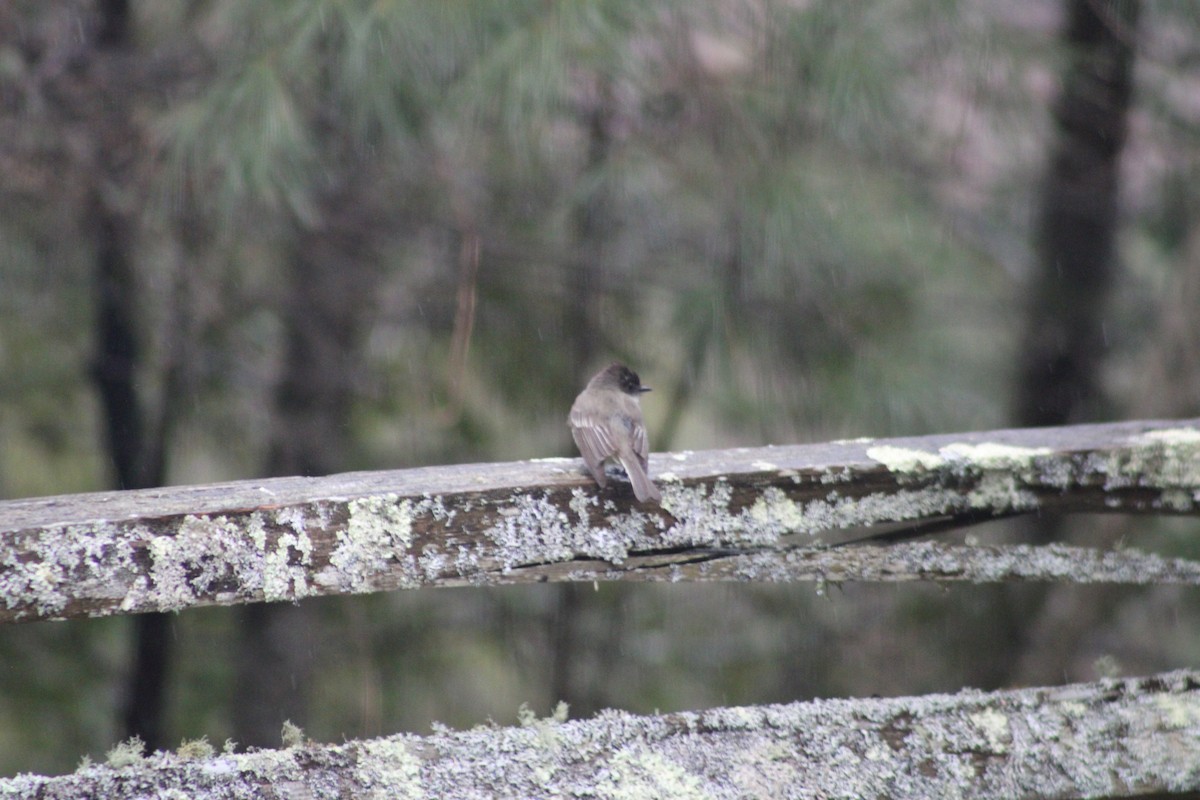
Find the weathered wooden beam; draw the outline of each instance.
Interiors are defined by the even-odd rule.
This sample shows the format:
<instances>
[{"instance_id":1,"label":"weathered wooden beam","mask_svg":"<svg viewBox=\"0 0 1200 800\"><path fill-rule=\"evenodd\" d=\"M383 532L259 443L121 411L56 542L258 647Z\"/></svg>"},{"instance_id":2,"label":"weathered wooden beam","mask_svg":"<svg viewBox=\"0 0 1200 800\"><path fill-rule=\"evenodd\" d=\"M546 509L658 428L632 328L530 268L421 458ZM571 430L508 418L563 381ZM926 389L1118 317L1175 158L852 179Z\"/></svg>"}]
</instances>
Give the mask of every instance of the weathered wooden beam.
<instances>
[{"instance_id":1,"label":"weathered wooden beam","mask_svg":"<svg viewBox=\"0 0 1200 800\"><path fill-rule=\"evenodd\" d=\"M650 471L663 489L663 506L637 505L623 483L599 492L575 459L471 465L54 497L0 503L0 622L92 616L427 586L566 580L720 577L739 580L1034 579L1066 577L1051 553L1041 566L1013 566L1014 551L977 550L972 566L948 570L928 563L944 553L909 549L872 558L855 547L801 555L799 549L831 543L833 530L894 522L1026 513L1098 512L1196 514L1200 508L1200 420L1125 423L654 455ZM1080 558L1094 580L1192 580L1194 565L1119 553Z\"/></svg>"},{"instance_id":2,"label":"weathered wooden beam","mask_svg":"<svg viewBox=\"0 0 1200 800\"><path fill-rule=\"evenodd\" d=\"M24 775L0 780L0 800L53 800L82 797L126 798L185 796L199 800L257 797L389 797L446 799L488 797L702 797L716 799L754 797L884 797L923 798L1114 797L1200 790L1200 673L1187 671L1148 677L1046 688L885 699L842 699L643 716L608 710L591 719L567 722L526 718L521 728L486 727L427 736L405 735L333 745L303 744L276 751L210 754L195 744L142 759L120 750L112 758L119 765L87 766L61 778Z\"/></svg>"},{"instance_id":3,"label":"weathered wooden beam","mask_svg":"<svg viewBox=\"0 0 1200 800\"><path fill-rule=\"evenodd\" d=\"M821 585L853 581L898 582L926 581L987 583L1029 581L1061 581L1077 583L1170 584L1200 586L1200 562L1186 559L1170 559L1129 549L1108 551L1054 544L1046 546L1012 545L958 545L935 542L918 542L883 546L865 545L844 549L816 547L766 547L743 553L697 549L657 554L632 555L617 567L601 561L576 561L514 568L505 578L510 583L525 583L537 580L572 581L632 580L679 582L736 581L776 582L811 581Z\"/></svg>"}]
</instances>

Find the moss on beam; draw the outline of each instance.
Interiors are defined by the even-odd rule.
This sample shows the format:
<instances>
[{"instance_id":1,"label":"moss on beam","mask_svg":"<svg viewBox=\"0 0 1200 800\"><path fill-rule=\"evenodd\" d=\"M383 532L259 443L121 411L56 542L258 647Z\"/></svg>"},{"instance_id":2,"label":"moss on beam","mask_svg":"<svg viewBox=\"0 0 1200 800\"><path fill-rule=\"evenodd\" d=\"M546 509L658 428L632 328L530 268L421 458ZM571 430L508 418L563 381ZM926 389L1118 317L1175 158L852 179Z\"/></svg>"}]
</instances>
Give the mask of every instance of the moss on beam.
<instances>
[{"instance_id":1,"label":"moss on beam","mask_svg":"<svg viewBox=\"0 0 1200 800\"><path fill-rule=\"evenodd\" d=\"M840 699L644 716L608 710L589 720L563 721L561 713L540 721L524 713L520 727L485 726L465 731L438 730L431 736L402 735L323 746L293 734L286 749L223 754L190 742L179 752L140 757L126 747L110 765L83 764L74 774L57 777L26 775L0 780L0 800L100 797L116 800L153 795L212 800L273 794L324 797L462 798L492 796L531 797L806 797L1005 798L1021 796L1071 797L1124 795L1132 785L1143 793L1200 791L1200 673L1178 672L1154 676L1047 688L879 699Z\"/></svg>"},{"instance_id":2,"label":"moss on beam","mask_svg":"<svg viewBox=\"0 0 1200 800\"><path fill-rule=\"evenodd\" d=\"M983 515L1112 511L1160 514L1200 514L1200 421L1140 422L655 455L651 467L664 492L661 506L635 503L627 486L615 481L599 491L574 460L488 464L84 495L0 503L0 622L176 610L198 605L291 601L308 597L432 586L578 579L580 562L603 561L608 578L644 579L649 573L629 566L648 555L700 561L725 553L782 558L799 547L823 545L837 529ZM874 578L843 558L840 580Z\"/></svg>"}]
</instances>

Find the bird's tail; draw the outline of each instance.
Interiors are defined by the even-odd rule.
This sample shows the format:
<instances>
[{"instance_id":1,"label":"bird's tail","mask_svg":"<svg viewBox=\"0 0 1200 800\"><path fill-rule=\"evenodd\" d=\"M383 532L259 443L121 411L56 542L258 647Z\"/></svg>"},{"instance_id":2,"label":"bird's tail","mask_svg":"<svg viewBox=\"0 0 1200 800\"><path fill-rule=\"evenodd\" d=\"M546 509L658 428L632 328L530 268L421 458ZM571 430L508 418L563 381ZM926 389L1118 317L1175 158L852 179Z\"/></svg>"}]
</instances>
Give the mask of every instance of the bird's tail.
<instances>
[{"instance_id":1,"label":"bird's tail","mask_svg":"<svg viewBox=\"0 0 1200 800\"><path fill-rule=\"evenodd\" d=\"M661 503L661 494L656 485L652 482L636 457L634 458L622 458L621 462L629 478L636 496L639 502L645 502L652 500L657 503Z\"/></svg>"}]
</instances>

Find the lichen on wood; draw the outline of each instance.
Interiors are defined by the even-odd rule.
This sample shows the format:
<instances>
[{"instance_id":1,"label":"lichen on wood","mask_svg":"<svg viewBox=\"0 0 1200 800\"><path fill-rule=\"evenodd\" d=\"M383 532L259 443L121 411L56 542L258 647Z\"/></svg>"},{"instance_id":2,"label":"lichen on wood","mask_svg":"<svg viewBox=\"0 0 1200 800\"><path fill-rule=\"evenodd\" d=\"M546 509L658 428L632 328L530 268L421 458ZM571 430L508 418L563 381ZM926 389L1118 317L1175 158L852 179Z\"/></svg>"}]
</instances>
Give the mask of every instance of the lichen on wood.
<instances>
[{"instance_id":1,"label":"lichen on wood","mask_svg":"<svg viewBox=\"0 0 1200 800\"><path fill-rule=\"evenodd\" d=\"M0 502L0 622L173 610L199 605L298 600L306 597L433 586L561 580L662 579L795 580L1007 580L1054 579L1193 582L1194 566L1129 552L1068 559L1052 551L905 549L869 556L852 548L822 552L837 530L893 523L1002 517L1018 513L1106 512L1200 514L1200 420L1095 425L653 455L650 470L664 492L662 505L637 504L625 483L598 490L575 459L470 465L45 498Z\"/></svg>"},{"instance_id":2,"label":"lichen on wood","mask_svg":"<svg viewBox=\"0 0 1200 800\"><path fill-rule=\"evenodd\" d=\"M937 798L1086 797L1200 791L1200 673L1184 671L1143 678L985 693L973 690L921 697L836 699L645 716L607 710L586 721L528 720L516 727L485 726L463 731L440 729L431 736L402 735L326 746L306 741L278 750L205 755L195 750L122 760L119 765L88 765L60 778L25 775L0 780L0 800L102 797L112 800L150 796L219 800L260 796L430 798L521 797L702 797L714 799L751 797L872 797Z\"/></svg>"}]
</instances>

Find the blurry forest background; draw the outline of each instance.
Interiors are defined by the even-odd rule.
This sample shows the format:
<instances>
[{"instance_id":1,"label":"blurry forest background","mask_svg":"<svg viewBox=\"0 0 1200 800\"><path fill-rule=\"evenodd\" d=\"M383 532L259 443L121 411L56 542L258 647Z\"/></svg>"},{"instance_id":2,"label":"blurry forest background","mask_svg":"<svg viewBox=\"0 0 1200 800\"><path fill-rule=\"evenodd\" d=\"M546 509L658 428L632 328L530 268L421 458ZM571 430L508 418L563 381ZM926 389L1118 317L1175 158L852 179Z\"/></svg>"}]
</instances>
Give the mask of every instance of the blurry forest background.
<instances>
[{"instance_id":1,"label":"blurry forest background","mask_svg":"<svg viewBox=\"0 0 1200 800\"><path fill-rule=\"evenodd\" d=\"M0 497L574 454L563 418L593 369L619 356L656 389L644 402L654 451L1200 414L1200 343L1192 321L1200 302L1200 5L1189 1L773 0L502 2L12 0L0 5ZM1179 588L679 585L632 584L426 591L0 629L0 772L64 772L136 731L153 747L175 747L183 737L275 746L284 717L320 741L515 720L521 702L543 715L564 699L578 717L608 706L647 712L849 695L887 695L1062 682L1196 665L1200 658L1197 597ZM976 528L978 538L1061 539L1197 556L1193 523L1102 518Z\"/></svg>"}]
</instances>

